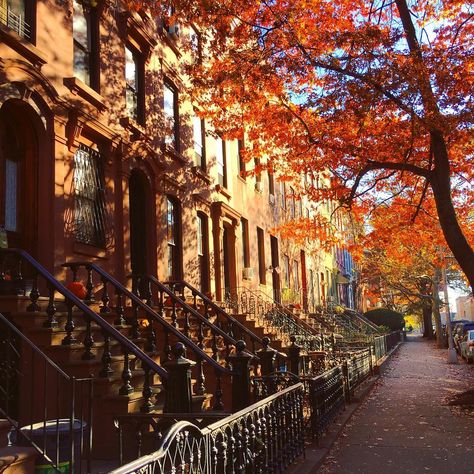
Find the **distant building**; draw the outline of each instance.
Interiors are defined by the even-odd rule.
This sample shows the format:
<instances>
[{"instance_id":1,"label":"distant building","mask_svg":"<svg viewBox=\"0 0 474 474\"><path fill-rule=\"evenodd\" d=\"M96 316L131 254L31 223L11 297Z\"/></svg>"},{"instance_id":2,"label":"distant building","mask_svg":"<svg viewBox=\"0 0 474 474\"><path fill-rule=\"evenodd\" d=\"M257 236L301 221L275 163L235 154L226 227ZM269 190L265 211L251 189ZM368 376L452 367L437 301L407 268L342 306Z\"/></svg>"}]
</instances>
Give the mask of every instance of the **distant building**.
<instances>
[{"instance_id":1,"label":"distant building","mask_svg":"<svg viewBox=\"0 0 474 474\"><path fill-rule=\"evenodd\" d=\"M456 302L457 312L456 319L463 319L471 321L474 321L474 297L470 296L463 296L456 298Z\"/></svg>"}]
</instances>

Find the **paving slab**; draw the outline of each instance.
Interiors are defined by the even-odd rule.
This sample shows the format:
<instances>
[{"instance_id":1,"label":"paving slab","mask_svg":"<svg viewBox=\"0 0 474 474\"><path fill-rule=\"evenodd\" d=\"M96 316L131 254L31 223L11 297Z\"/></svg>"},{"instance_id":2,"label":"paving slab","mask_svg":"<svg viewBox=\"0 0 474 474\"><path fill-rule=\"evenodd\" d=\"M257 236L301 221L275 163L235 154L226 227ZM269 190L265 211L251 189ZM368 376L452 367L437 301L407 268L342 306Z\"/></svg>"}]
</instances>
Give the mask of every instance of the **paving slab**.
<instances>
[{"instance_id":1,"label":"paving slab","mask_svg":"<svg viewBox=\"0 0 474 474\"><path fill-rule=\"evenodd\" d=\"M432 342L425 341L420 337L409 337L407 343L402 345L394 356L388 361L371 393L356 411L341 433L320 467L306 471L324 474L401 474L405 473L466 474L474 473L474 415L472 411L464 411L448 406L446 400L453 395L474 388L474 367L466 364L447 365L447 351L436 349Z\"/></svg>"}]
</instances>

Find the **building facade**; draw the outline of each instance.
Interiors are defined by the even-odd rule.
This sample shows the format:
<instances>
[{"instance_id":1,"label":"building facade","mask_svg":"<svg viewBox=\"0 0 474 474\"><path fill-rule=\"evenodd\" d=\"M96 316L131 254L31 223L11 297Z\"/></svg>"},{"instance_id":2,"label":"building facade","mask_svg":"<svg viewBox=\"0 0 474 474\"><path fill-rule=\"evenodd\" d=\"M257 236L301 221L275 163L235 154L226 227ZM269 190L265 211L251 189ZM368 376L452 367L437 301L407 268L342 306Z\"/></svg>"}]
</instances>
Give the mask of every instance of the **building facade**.
<instances>
[{"instance_id":1,"label":"building facade","mask_svg":"<svg viewBox=\"0 0 474 474\"><path fill-rule=\"evenodd\" d=\"M260 290L283 302L303 305L311 310L330 301L353 307L353 264L349 253L343 248L317 252L279 237L277 227L288 220L311 216L315 209L297 194L297 188L269 172L251 173L256 164L242 159L245 140L224 140L200 116L189 101L185 66L202 58L199 30L144 13L132 13L119 3L103 1L0 0L0 221L8 246L25 249L60 279L64 277L63 262L93 260L124 283L131 273L152 273L164 281L184 278L218 300L242 287Z\"/></svg>"}]
</instances>

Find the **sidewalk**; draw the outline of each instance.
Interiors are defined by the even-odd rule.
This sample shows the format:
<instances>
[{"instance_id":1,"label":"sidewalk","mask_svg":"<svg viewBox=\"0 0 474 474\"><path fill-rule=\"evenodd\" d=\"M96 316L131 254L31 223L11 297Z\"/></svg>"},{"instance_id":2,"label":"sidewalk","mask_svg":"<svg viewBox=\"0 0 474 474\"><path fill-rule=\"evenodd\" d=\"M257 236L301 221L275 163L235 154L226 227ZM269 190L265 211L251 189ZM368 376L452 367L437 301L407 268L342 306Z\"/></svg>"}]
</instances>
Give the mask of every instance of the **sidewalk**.
<instances>
[{"instance_id":1,"label":"sidewalk","mask_svg":"<svg viewBox=\"0 0 474 474\"><path fill-rule=\"evenodd\" d=\"M446 398L470 388L474 390L474 367L465 364L453 365L446 364L446 350L435 350L433 343L423 341L421 337L409 337L407 343L402 345L387 363L375 388L367 399L356 412L333 447L321 468L317 472L321 474L384 474L427 473L446 474L450 473L463 474L474 473L474 411L467 414L444 404Z\"/></svg>"}]
</instances>

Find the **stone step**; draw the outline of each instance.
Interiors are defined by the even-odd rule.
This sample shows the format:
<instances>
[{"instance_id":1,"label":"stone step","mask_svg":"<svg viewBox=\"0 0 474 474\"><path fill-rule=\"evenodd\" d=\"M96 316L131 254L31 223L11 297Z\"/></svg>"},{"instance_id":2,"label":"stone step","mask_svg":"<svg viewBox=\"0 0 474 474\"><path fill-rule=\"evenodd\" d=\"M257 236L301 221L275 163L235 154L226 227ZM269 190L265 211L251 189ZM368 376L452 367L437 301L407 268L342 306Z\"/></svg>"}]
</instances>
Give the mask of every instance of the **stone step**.
<instances>
[{"instance_id":1,"label":"stone step","mask_svg":"<svg viewBox=\"0 0 474 474\"><path fill-rule=\"evenodd\" d=\"M38 454L34 448L11 446L0 448L0 472L3 474L33 474L35 471L35 461L38 455Z\"/></svg>"}]
</instances>

